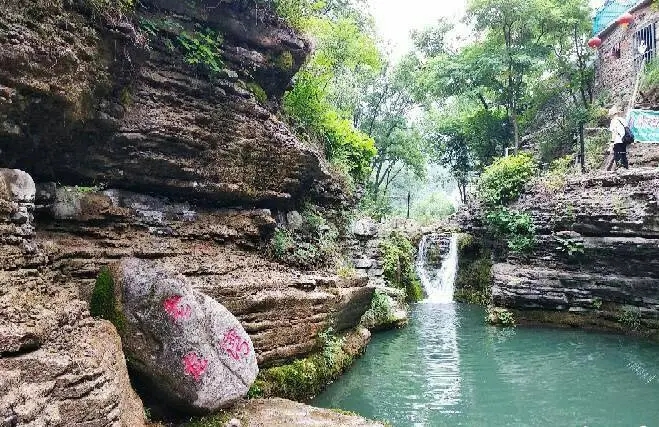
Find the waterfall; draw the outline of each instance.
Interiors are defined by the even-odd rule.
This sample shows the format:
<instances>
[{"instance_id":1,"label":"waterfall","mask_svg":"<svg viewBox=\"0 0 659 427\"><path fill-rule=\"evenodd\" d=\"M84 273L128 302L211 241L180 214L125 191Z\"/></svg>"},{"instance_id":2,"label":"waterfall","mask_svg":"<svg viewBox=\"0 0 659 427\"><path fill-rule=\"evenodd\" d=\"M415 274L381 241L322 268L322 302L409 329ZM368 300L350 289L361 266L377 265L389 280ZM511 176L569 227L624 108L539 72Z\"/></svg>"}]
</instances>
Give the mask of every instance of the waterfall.
<instances>
[{"instance_id":1,"label":"waterfall","mask_svg":"<svg viewBox=\"0 0 659 427\"><path fill-rule=\"evenodd\" d=\"M442 236L432 235L424 235L420 243L416 264L417 272L428 297L424 302L437 304L447 304L453 302L454 284L457 271L458 258L457 243L457 236L450 237L448 253L442 257L441 265L439 267L428 260L429 256L429 250L436 250L442 240L447 240L448 238Z\"/></svg>"}]
</instances>

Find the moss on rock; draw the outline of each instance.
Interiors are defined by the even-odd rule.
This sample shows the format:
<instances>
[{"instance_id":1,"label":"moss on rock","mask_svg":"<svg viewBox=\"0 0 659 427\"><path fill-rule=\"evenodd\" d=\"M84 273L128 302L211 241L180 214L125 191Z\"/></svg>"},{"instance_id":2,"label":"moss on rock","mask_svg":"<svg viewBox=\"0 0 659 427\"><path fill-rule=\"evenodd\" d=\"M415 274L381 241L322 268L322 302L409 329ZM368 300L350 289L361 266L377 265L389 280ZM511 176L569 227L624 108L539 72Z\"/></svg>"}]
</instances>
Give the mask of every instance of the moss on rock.
<instances>
[{"instance_id":1,"label":"moss on rock","mask_svg":"<svg viewBox=\"0 0 659 427\"><path fill-rule=\"evenodd\" d=\"M292 70L294 66L294 59L292 53L289 51L285 51L278 55L274 60L274 64L279 70L286 71Z\"/></svg>"},{"instance_id":2,"label":"moss on rock","mask_svg":"<svg viewBox=\"0 0 659 427\"><path fill-rule=\"evenodd\" d=\"M246 88L251 92L260 103L264 103L267 101L268 97L266 92L265 91L261 86L254 82L251 82L246 84Z\"/></svg>"},{"instance_id":3,"label":"moss on rock","mask_svg":"<svg viewBox=\"0 0 659 427\"><path fill-rule=\"evenodd\" d=\"M492 263L490 253L479 240L468 234L460 234L458 237L458 271L456 276L455 291L455 301L486 306L489 302L491 297L492 270Z\"/></svg>"},{"instance_id":4,"label":"moss on rock","mask_svg":"<svg viewBox=\"0 0 659 427\"><path fill-rule=\"evenodd\" d=\"M363 345L354 345L354 336L365 333L358 329L341 338L332 337L326 339L322 350L306 358L296 360L291 363L262 370L248 393L249 398L260 398L277 397L294 400L301 401L313 398L351 366L355 358L363 352L370 333L365 340L361 340Z\"/></svg>"},{"instance_id":5,"label":"moss on rock","mask_svg":"<svg viewBox=\"0 0 659 427\"><path fill-rule=\"evenodd\" d=\"M123 315L119 309L115 294L115 282L109 269L105 267L101 269L97 279L92 294L89 306L89 310L92 316L110 321L116 327L118 331L124 331L126 323Z\"/></svg>"},{"instance_id":6,"label":"moss on rock","mask_svg":"<svg viewBox=\"0 0 659 427\"><path fill-rule=\"evenodd\" d=\"M402 234L397 232L392 232L386 239L381 242L380 247L382 254L383 262L384 276L390 285L393 287L405 290L407 302L416 302L421 301L424 297L424 292L422 286L415 269L415 248L412 244L411 240Z\"/></svg>"}]
</instances>

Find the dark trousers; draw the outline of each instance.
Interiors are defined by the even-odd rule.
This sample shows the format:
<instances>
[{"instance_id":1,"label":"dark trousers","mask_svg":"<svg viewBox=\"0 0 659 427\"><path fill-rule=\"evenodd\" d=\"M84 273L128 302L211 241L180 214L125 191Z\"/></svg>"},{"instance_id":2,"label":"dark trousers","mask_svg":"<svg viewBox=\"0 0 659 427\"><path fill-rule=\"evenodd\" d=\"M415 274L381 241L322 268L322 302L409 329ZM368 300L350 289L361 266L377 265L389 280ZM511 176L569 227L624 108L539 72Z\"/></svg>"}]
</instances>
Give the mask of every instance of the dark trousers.
<instances>
[{"instance_id":1,"label":"dark trousers","mask_svg":"<svg viewBox=\"0 0 659 427\"><path fill-rule=\"evenodd\" d=\"M628 162L626 148L625 144L614 144L613 149L613 156L610 156L606 166L606 170L609 171L612 169L615 163L616 168L621 167L628 169Z\"/></svg>"},{"instance_id":2,"label":"dark trousers","mask_svg":"<svg viewBox=\"0 0 659 427\"><path fill-rule=\"evenodd\" d=\"M626 148L625 144L614 144L613 151L614 149L614 160L617 167L623 166L622 167L628 170L628 162Z\"/></svg>"}]
</instances>

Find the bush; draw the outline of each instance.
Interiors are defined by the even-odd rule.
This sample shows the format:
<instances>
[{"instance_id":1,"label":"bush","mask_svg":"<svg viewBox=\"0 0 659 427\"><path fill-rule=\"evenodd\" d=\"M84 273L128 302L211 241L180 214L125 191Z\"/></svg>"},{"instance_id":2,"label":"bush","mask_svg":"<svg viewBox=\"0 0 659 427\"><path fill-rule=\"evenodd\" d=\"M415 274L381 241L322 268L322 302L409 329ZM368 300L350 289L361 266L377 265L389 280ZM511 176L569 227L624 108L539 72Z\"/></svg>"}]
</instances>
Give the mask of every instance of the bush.
<instances>
[{"instance_id":1,"label":"bush","mask_svg":"<svg viewBox=\"0 0 659 427\"><path fill-rule=\"evenodd\" d=\"M486 217L486 222L491 232L496 236L506 239L508 247L512 252L521 253L530 253L535 247L536 243L536 229L532 218L529 214L505 208L499 208L488 213Z\"/></svg>"},{"instance_id":2,"label":"bush","mask_svg":"<svg viewBox=\"0 0 659 427\"><path fill-rule=\"evenodd\" d=\"M641 325L640 318L641 320L641 313L639 308L634 306L624 306L620 312L618 316L618 322L625 326L630 330L638 330Z\"/></svg>"},{"instance_id":3,"label":"bush","mask_svg":"<svg viewBox=\"0 0 659 427\"><path fill-rule=\"evenodd\" d=\"M655 88L659 85L659 59L655 58L650 62L646 65L644 74L642 79L641 86L641 90L646 91Z\"/></svg>"},{"instance_id":4,"label":"bush","mask_svg":"<svg viewBox=\"0 0 659 427\"><path fill-rule=\"evenodd\" d=\"M532 156L525 153L497 159L494 163L486 168L481 176L478 186L478 198L488 206L498 206L507 204L518 199L526 185L535 174L537 170L537 166Z\"/></svg>"},{"instance_id":5,"label":"bush","mask_svg":"<svg viewBox=\"0 0 659 427\"><path fill-rule=\"evenodd\" d=\"M603 165L610 140L611 134L606 130L594 135L586 137L585 142L585 154L586 168L589 170L597 170Z\"/></svg>"},{"instance_id":6,"label":"bush","mask_svg":"<svg viewBox=\"0 0 659 427\"><path fill-rule=\"evenodd\" d=\"M328 159L341 170L345 170L354 181L361 183L365 181L370 174L370 165L377 152L374 139L355 128L352 121L340 115L327 101L323 87L327 84L323 77L317 76L305 70L298 77L293 90L287 92L284 98L284 111L306 132L323 143L323 148Z\"/></svg>"},{"instance_id":7,"label":"bush","mask_svg":"<svg viewBox=\"0 0 659 427\"><path fill-rule=\"evenodd\" d=\"M409 239L400 233L394 232L386 239L381 243L380 248L382 252L384 265L384 276L391 286L406 290L406 300L409 302L416 302L421 301L424 297L424 292L415 269L415 255L416 251Z\"/></svg>"},{"instance_id":8,"label":"bush","mask_svg":"<svg viewBox=\"0 0 659 427\"><path fill-rule=\"evenodd\" d=\"M307 269L326 266L332 263L339 254L338 241L339 233L337 227L329 222L312 206L307 206L302 213L302 224L296 229L277 228L270 243L270 254L277 260L286 264Z\"/></svg>"},{"instance_id":9,"label":"bush","mask_svg":"<svg viewBox=\"0 0 659 427\"><path fill-rule=\"evenodd\" d=\"M133 12L135 5L135 0L84 0L83 4L96 16L114 23L125 19L125 17Z\"/></svg>"},{"instance_id":10,"label":"bush","mask_svg":"<svg viewBox=\"0 0 659 427\"><path fill-rule=\"evenodd\" d=\"M369 310L362 316L360 323L369 329L381 325L385 325L391 323L394 319L394 314L392 306L392 300L387 294L380 290L376 290L373 296Z\"/></svg>"},{"instance_id":11,"label":"bush","mask_svg":"<svg viewBox=\"0 0 659 427\"><path fill-rule=\"evenodd\" d=\"M516 324L515 319L513 313L506 309L502 308L492 307L488 307L488 310L486 318L487 322L493 325L507 327L514 327Z\"/></svg>"}]
</instances>

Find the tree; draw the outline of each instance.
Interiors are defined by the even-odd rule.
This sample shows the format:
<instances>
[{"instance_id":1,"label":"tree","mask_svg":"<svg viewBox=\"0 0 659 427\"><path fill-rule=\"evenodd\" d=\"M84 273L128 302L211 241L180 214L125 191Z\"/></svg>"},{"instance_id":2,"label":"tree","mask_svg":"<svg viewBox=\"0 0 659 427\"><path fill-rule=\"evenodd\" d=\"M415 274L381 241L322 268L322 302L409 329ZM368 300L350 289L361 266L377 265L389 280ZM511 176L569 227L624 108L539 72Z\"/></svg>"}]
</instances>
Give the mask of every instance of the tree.
<instances>
[{"instance_id":1,"label":"tree","mask_svg":"<svg viewBox=\"0 0 659 427\"><path fill-rule=\"evenodd\" d=\"M416 105L413 92L416 84L416 71L419 63L414 56L406 56L398 65L385 67L379 78L371 85L363 102L355 117L357 125L361 130L374 138L378 154L374 157L372 165L373 173L369 185L371 196L377 198L387 193L393 181L395 181L406 169L418 177L424 176L426 160L423 148L424 139L408 117Z\"/></svg>"}]
</instances>

